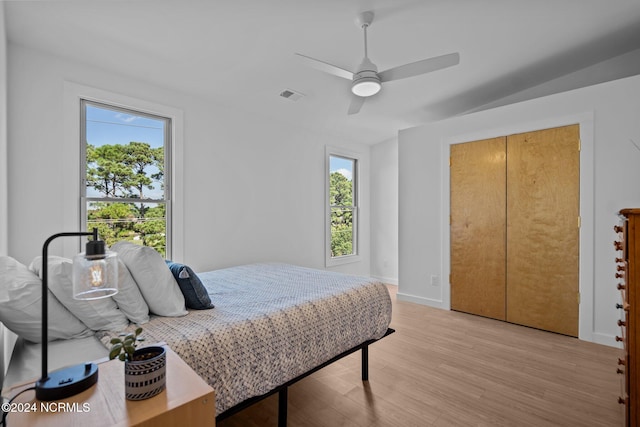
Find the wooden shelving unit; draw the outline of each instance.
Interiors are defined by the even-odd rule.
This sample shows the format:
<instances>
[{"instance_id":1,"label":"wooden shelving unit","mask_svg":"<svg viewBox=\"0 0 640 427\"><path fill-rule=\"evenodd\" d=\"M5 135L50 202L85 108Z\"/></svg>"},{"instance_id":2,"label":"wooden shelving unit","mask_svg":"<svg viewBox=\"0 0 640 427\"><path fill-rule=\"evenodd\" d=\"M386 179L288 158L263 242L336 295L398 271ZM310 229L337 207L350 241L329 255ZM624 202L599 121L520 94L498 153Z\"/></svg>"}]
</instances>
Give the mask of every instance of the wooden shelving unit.
<instances>
[{"instance_id":1,"label":"wooden shelving unit","mask_svg":"<svg viewBox=\"0 0 640 427\"><path fill-rule=\"evenodd\" d=\"M618 361L618 373L622 375L624 380L623 395L619 397L619 403L625 404L625 420L627 426L637 426L640 422L640 416L639 412L640 402L639 388L640 378L638 360L640 353L640 343L638 339L638 327L640 323L639 309L640 299L638 293L640 286L640 209L621 209L622 224L614 227L620 238L614 242L614 246L620 255L616 259L617 266L615 276L618 281L617 288L621 291L622 301L617 307L622 313L621 318L618 322L622 332L615 340L623 343L623 356Z\"/></svg>"}]
</instances>

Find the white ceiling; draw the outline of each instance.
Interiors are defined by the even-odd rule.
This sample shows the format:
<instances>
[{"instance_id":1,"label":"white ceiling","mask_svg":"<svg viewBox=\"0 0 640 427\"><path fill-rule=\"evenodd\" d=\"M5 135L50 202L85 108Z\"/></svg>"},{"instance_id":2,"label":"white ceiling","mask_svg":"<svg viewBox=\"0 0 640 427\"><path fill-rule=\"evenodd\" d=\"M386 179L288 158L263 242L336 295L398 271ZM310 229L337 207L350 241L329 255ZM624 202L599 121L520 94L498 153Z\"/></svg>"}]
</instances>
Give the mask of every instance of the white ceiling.
<instances>
[{"instance_id":1,"label":"white ceiling","mask_svg":"<svg viewBox=\"0 0 640 427\"><path fill-rule=\"evenodd\" d=\"M28 1L4 1L8 42L47 51L70 59L92 64L102 69L133 76L158 85L210 98L222 105L232 105L288 123L295 123L371 145L396 136L397 130L475 109L599 62L640 49L640 0L206 0L136 0ZM305 66L292 55L297 52L355 71L363 56L362 30L353 22L358 12L373 9L376 18L368 31L370 58L382 70L445 53L460 52L460 65L402 81L386 82L381 92L368 100L358 115L347 116L350 82ZM307 95L295 103L278 96L287 87ZM640 68L622 71L627 75L640 73ZM553 91L571 88L558 84Z\"/></svg>"}]
</instances>

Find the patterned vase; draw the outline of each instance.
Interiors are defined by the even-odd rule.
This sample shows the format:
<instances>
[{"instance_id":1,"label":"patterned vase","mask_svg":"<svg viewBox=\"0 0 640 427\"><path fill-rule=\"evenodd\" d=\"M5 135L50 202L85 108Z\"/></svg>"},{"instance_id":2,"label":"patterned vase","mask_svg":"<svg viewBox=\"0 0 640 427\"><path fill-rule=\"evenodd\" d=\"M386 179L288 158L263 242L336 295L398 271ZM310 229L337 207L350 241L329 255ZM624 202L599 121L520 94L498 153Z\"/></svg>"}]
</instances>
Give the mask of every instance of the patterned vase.
<instances>
[{"instance_id":1,"label":"patterned vase","mask_svg":"<svg viewBox=\"0 0 640 427\"><path fill-rule=\"evenodd\" d=\"M129 400L143 400L155 396L165 389L166 377L166 350L162 347L152 346L139 349L134 352L134 361L125 361L125 397ZM135 360L142 357L144 360Z\"/></svg>"}]
</instances>

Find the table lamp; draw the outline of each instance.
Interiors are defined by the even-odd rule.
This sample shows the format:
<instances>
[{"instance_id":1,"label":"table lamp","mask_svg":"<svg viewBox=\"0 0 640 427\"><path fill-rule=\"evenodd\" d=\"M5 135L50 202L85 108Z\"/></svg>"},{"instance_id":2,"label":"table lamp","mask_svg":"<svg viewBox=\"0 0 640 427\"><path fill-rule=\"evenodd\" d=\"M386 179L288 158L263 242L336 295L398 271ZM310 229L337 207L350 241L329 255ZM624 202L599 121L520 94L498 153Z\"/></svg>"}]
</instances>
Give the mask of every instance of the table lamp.
<instances>
[{"instance_id":1,"label":"table lamp","mask_svg":"<svg viewBox=\"0 0 640 427\"><path fill-rule=\"evenodd\" d=\"M36 398L42 401L49 401L63 399L77 394L87 389L98 381L98 366L92 362L63 368L50 373L47 368L48 352L48 247L51 241L59 237L74 236L93 236L93 240L88 241L86 245L86 252L76 255L73 260L73 272L72 276L73 292L73 298L81 300L88 300L108 297L117 293L118 267L116 254L107 250L104 241L98 240L98 231L95 227L92 232L67 232L55 234L48 238L43 245L42 258L42 375L35 385Z\"/></svg>"}]
</instances>

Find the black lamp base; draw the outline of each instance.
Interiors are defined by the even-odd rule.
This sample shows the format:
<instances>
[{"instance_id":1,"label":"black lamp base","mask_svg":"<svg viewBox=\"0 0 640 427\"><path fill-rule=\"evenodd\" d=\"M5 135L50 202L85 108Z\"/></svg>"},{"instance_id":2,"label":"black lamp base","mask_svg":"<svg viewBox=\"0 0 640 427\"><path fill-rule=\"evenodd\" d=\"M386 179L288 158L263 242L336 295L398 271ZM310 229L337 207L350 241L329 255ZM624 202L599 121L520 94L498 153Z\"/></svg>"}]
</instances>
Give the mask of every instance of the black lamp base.
<instances>
[{"instance_id":1,"label":"black lamp base","mask_svg":"<svg viewBox=\"0 0 640 427\"><path fill-rule=\"evenodd\" d=\"M36 382L35 388L36 398L42 401L50 401L63 399L77 394L89 388L98 382L98 368L96 364L92 363L83 364L64 368L49 373L47 378L42 378Z\"/></svg>"}]
</instances>

